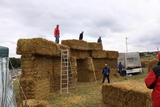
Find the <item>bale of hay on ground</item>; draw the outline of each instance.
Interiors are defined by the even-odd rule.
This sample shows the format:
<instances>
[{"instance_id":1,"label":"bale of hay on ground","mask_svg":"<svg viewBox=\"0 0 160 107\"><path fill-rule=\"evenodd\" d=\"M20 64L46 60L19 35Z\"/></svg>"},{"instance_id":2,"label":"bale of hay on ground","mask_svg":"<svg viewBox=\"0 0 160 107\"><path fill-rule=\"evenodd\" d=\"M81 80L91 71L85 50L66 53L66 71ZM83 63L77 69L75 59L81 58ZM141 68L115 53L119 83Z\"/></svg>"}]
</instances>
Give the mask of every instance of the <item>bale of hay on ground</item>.
<instances>
[{"instance_id":1,"label":"bale of hay on ground","mask_svg":"<svg viewBox=\"0 0 160 107\"><path fill-rule=\"evenodd\" d=\"M95 81L94 74L94 70L95 70L93 62L93 61L90 57L86 59L78 59L77 62L78 68L77 72L78 76L78 81L81 82L88 82Z\"/></svg>"},{"instance_id":2,"label":"bale of hay on ground","mask_svg":"<svg viewBox=\"0 0 160 107\"><path fill-rule=\"evenodd\" d=\"M106 51L107 57L107 58L112 59L117 59L119 54L118 55L118 51Z\"/></svg>"},{"instance_id":3,"label":"bale of hay on ground","mask_svg":"<svg viewBox=\"0 0 160 107\"><path fill-rule=\"evenodd\" d=\"M85 41L81 40L76 40L72 39L74 40L62 40L62 42L60 42L64 45L65 45L69 46L71 49L82 50L89 50L88 45L89 44Z\"/></svg>"},{"instance_id":4,"label":"bale of hay on ground","mask_svg":"<svg viewBox=\"0 0 160 107\"><path fill-rule=\"evenodd\" d=\"M159 60L151 60L150 62L149 60L148 69L149 70L155 67L156 65L157 67L158 61Z\"/></svg>"},{"instance_id":5,"label":"bale of hay on ground","mask_svg":"<svg viewBox=\"0 0 160 107\"><path fill-rule=\"evenodd\" d=\"M22 104L22 107L51 107L49 103L47 101L39 100L31 99L27 99L29 100L24 100Z\"/></svg>"},{"instance_id":6,"label":"bale of hay on ground","mask_svg":"<svg viewBox=\"0 0 160 107\"><path fill-rule=\"evenodd\" d=\"M92 57L95 58L107 58L107 56L106 51L102 50L98 50L96 51L92 51Z\"/></svg>"},{"instance_id":7,"label":"bale of hay on ground","mask_svg":"<svg viewBox=\"0 0 160 107\"><path fill-rule=\"evenodd\" d=\"M38 38L35 38L31 39L19 39L17 45L17 54L33 54L44 55L55 56L59 56L60 54L60 48L61 48L65 49L63 48L69 49L69 47L65 46L58 45L55 43L51 41L45 40L47 39Z\"/></svg>"},{"instance_id":8,"label":"bale of hay on ground","mask_svg":"<svg viewBox=\"0 0 160 107\"><path fill-rule=\"evenodd\" d=\"M89 50L103 50L103 48L102 43L90 42L88 42L88 46Z\"/></svg>"},{"instance_id":9,"label":"bale of hay on ground","mask_svg":"<svg viewBox=\"0 0 160 107\"><path fill-rule=\"evenodd\" d=\"M71 52L70 56L71 54L71 57L76 57L78 59L85 59L91 56L91 55L90 51L78 50L73 49L75 50L73 50L72 48Z\"/></svg>"},{"instance_id":10,"label":"bale of hay on ground","mask_svg":"<svg viewBox=\"0 0 160 107\"><path fill-rule=\"evenodd\" d=\"M151 100L150 96L151 90L148 90L143 82L141 83L142 82L132 81L122 81L124 82L119 82L106 85L103 85L102 88L102 94L103 102L109 106L118 107L151 107Z\"/></svg>"},{"instance_id":11,"label":"bale of hay on ground","mask_svg":"<svg viewBox=\"0 0 160 107\"><path fill-rule=\"evenodd\" d=\"M148 60L144 60L140 62L142 63L141 64L143 68L149 67L148 66L148 65L150 61Z\"/></svg>"}]
</instances>

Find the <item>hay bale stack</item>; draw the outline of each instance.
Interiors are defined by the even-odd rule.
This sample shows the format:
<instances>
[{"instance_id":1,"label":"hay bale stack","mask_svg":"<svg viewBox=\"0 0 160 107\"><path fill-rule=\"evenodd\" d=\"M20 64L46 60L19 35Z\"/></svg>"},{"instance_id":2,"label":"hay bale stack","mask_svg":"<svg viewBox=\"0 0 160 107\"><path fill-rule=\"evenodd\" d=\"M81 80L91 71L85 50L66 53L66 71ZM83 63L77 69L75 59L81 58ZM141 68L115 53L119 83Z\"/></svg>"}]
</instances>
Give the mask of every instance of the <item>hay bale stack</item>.
<instances>
[{"instance_id":1,"label":"hay bale stack","mask_svg":"<svg viewBox=\"0 0 160 107\"><path fill-rule=\"evenodd\" d=\"M95 58L107 58L107 56L106 51L102 50L95 50L97 51L92 51L92 57Z\"/></svg>"},{"instance_id":2,"label":"hay bale stack","mask_svg":"<svg viewBox=\"0 0 160 107\"><path fill-rule=\"evenodd\" d=\"M96 75L98 80L102 79L102 69L103 69L105 64L109 64L108 65L111 70L111 75L118 75L117 68L117 59L113 59L101 58L94 58L93 61L95 68ZM116 77L118 76L114 76L112 77Z\"/></svg>"},{"instance_id":3,"label":"hay bale stack","mask_svg":"<svg viewBox=\"0 0 160 107\"><path fill-rule=\"evenodd\" d=\"M78 59L85 59L89 57L90 57L90 52L89 51L79 50L72 49L71 51L70 49L71 53L71 57L76 57Z\"/></svg>"},{"instance_id":4,"label":"hay bale stack","mask_svg":"<svg viewBox=\"0 0 160 107\"><path fill-rule=\"evenodd\" d=\"M24 100L22 104L22 107L51 107L47 101L39 100L31 99L27 99L29 100Z\"/></svg>"},{"instance_id":5,"label":"hay bale stack","mask_svg":"<svg viewBox=\"0 0 160 107\"><path fill-rule=\"evenodd\" d=\"M36 85L34 80L32 78L28 78L22 77L24 78L20 78L20 83L23 89L23 93L22 90L20 90L20 95L22 101L23 99L24 101L25 97L32 99L35 98L35 85ZM24 91L25 95L23 94ZM25 87L25 88L24 89L24 87Z\"/></svg>"},{"instance_id":6,"label":"hay bale stack","mask_svg":"<svg viewBox=\"0 0 160 107\"><path fill-rule=\"evenodd\" d=\"M78 76L78 81L81 82L88 82L95 81L94 74L93 70L94 71L95 70L92 58L88 57L90 58L85 59L81 59L77 60L78 70L78 74L77 72Z\"/></svg>"},{"instance_id":7,"label":"hay bale stack","mask_svg":"<svg viewBox=\"0 0 160 107\"><path fill-rule=\"evenodd\" d=\"M107 58L112 59L117 59L119 55L117 51L106 51L107 57Z\"/></svg>"},{"instance_id":8,"label":"hay bale stack","mask_svg":"<svg viewBox=\"0 0 160 107\"><path fill-rule=\"evenodd\" d=\"M62 40L61 44L62 43L64 45L66 45L72 49L81 50L89 50L88 43L86 41L80 40L76 40L72 39L74 40Z\"/></svg>"},{"instance_id":9,"label":"hay bale stack","mask_svg":"<svg viewBox=\"0 0 160 107\"><path fill-rule=\"evenodd\" d=\"M32 39L19 39L17 45L17 54L32 54L45 55L54 56L58 56L60 55L60 51L61 47L62 49L66 48L64 49L69 49L69 47L61 45L57 45L57 44L51 41L45 40L47 39L38 38L34 38Z\"/></svg>"},{"instance_id":10,"label":"hay bale stack","mask_svg":"<svg viewBox=\"0 0 160 107\"><path fill-rule=\"evenodd\" d=\"M120 82L107 85L103 85L102 88L102 92L103 102L109 106L118 107L151 107L151 103L150 94L151 90L148 90L145 86L143 82L142 83L135 81L122 81L124 82Z\"/></svg>"},{"instance_id":11,"label":"hay bale stack","mask_svg":"<svg viewBox=\"0 0 160 107\"><path fill-rule=\"evenodd\" d=\"M53 78L54 69L53 68L53 62L52 57L47 56L47 57L36 55L30 55L24 54L26 55L22 55L22 72L20 84L21 84L23 89L25 90L24 92L27 96L27 98L31 98L40 99L44 98L50 95L50 93L53 87L50 86L51 82L52 82L51 78ZM26 89L26 83L30 83L31 79L33 83L28 86L28 89ZM33 85L34 83L34 87ZM29 92L29 96L28 94ZM31 85L33 86L30 86ZM33 94L30 94L31 93Z\"/></svg>"},{"instance_id":12,"label":"hay bale stack","mask_svg":"<svg viewBox=\"0 0 160 107\"><path fill-rule=\"evenodd\" d=\"M158 61L159 60L151 60L150 62L149 60L148 69L149 70L155 67L156 65L157 67Z\"/></svg>"},{"instance_id":13,"label":"hay bale stack","mask_svg":"<svg viewBox=\"0 0 160 107\"><path fill-rule=\"evenodd\" d=\"M74 40L62 40L62 42L61 43L65 45L66 45L72 49L81 50L102 50L103 48L102 44L101 43L91 42L87 42L82 40L78 40L72 39Z\"/></svg>"},{"instance_id":14,"label":"hay bale stack","mask_svg":"<svg viewBox=\"0 0 160 107\"><path fill-rule=\"evenodd\" d=\"M102 43L90 42L88 42L88 46L89 50L103 50L103 48Z\"/></svg>"},{"instance_id":15,"label":"hay bale stack","mask_svg":"<svg viewBox=\"0 0 160 107\"><path fill-rule=\"evenodd\" d=\"M150 61L148 60L145 60L141 61L141 64L143 68L149 67L148 66Z\"/></svg>"}]
</instances>

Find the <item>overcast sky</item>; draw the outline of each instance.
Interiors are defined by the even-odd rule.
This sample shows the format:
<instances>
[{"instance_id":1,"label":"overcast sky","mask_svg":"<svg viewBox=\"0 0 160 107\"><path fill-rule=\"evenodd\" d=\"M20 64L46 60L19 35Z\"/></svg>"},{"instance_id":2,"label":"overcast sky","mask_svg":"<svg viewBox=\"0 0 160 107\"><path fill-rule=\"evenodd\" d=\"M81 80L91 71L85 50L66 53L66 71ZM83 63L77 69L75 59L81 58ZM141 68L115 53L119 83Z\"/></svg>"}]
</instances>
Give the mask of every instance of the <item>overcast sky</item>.
<instances>
[{"instance_id":1,"label":"overcast sky","mask_svg":"<svg viewBox=\"0 0 160 107\"><path fill-rule=\"evenodd\" d=\"M61 35L61 39L78 39L80 31L84 31L84 40L89 41L96 42L98 37L102 36L103 45L105 50L115 50L121 52L125 52L125 37L128 36L128 51L150 51L155 50L160 47L160 0L0 0L0 46L6 46L10 48L10 56L16 56L16 46L17 40L21 38L25 38L42 37L54 41L53 30L57 23L60 25Z\"/></svg>"}]
</instances>

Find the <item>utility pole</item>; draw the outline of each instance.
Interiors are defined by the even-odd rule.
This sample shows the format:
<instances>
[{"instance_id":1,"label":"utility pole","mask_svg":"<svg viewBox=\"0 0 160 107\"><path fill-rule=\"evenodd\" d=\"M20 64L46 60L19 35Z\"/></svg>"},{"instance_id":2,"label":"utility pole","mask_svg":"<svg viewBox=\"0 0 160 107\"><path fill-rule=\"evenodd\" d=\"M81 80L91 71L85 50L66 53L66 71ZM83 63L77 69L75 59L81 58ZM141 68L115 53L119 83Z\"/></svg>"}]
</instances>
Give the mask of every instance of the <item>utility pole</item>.
<instances>
[{"instance_id":1,"label":"utility pole","mask_svg":"<svg viewBox=\"0 0 160 107\"><path fill-rule=\"evenodd\" d=\"M128 37L126 35L126 53L128 53L128 42L127 44Z\"/></svg>"}]
</instances>

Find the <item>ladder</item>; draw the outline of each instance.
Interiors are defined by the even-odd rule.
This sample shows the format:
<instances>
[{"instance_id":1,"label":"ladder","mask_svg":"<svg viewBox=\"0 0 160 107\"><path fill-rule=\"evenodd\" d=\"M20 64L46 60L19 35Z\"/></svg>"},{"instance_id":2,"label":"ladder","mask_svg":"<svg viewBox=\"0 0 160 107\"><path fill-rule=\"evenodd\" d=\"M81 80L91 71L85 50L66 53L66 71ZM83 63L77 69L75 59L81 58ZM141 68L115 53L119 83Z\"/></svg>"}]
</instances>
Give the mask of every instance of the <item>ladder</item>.
<instances>
[{"instance_id":1,"label":"ladder","mask_svg":"<svg viewBox=\"0 0 160 107\"><path fill-rule=\"evenodd\" d=\"M60 84L60 92L61 94L66 93L68 94L69 90L69 50L67 49L63 50L61 50L61 69Z\"/></svg>"}]
</instances>

